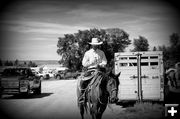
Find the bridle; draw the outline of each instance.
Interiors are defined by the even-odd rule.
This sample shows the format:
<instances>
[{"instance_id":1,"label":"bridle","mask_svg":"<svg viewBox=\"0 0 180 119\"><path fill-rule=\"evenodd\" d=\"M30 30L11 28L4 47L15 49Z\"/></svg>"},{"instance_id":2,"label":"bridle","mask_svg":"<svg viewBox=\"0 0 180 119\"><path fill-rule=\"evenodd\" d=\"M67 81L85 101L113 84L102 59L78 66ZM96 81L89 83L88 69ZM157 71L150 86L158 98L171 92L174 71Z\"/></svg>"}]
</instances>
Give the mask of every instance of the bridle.
<instances>
[{"instance_id":1,"label":"bridle","mask_svg":"<svg viewBox=\"0 0 180 119\"><path fill-rule=\"evenodd\" d=\"M117 92L118 91L117 87L113 88L112 88L109 93L109 103L111 98L112 100L112 95L115 90ZM110 84L109 83L109 85L110 85Z\"/></svg>"},{"instance_id":2,"label":"bridle","mask_svg":"<svg viewBox=\"0 0 180 119\"><path fill-rule=\"evenodd\" d=\"M110 92L109 99L113 98L112 97L113 92L118 90L116 89L118 88L113 88Z\"/></svg>"}]
</instances>

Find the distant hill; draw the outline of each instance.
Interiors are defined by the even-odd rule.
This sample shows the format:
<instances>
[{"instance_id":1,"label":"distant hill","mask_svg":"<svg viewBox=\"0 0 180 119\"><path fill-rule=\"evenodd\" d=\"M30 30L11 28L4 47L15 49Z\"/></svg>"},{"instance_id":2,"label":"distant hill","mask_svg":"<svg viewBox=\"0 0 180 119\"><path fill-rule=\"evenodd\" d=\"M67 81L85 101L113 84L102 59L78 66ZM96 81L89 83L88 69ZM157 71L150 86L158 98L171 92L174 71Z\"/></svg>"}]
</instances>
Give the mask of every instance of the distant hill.
<instances>
[{"instance_id":1,"label":"distant hill","mask_svg":"<svg viewBox=\"0 0 180 119\"><path fill-rule=\"evenodd\" d=\"M27 65L29 62L30 61L31 61L37 65L39 66L42 65L60 65L58 62L58 60L18 60L19 62L19 64L24 64L25 61ZM11 61L13 63L16 61L14 60L8 60ZM3 63L5 63L5 60L2 60Z\"/></svg>"},{"instance_id":2,"label":"distant hill","mask_svg":"<svg viewBox=\"0 0 180 119\"><path fill-rule=\"evenodd\" d=\"M59 64L57 60L32 60L32 62L34 62L38 65L48 65L46 64L53 65L58 65Z\"/></svg>"}]
</instances>

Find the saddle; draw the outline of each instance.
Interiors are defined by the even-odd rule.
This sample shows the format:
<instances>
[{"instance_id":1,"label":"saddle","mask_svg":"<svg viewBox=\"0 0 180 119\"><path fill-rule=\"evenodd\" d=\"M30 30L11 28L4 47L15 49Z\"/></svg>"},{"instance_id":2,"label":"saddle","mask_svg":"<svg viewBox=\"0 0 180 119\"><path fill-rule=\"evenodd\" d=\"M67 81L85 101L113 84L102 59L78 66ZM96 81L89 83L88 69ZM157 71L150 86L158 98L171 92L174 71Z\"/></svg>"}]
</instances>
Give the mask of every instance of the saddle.
<instances>
[{"instance_id":1,"label":"saddle","mask_svg":"<svg viewBox=\"0 0 180 119\"><path fill-rule=\"evenodd\" d=\"M81 92L81 96L79 98L79 103L84 102L86 100L86 96L85 96L87 93L87 91L91 90L92 86L93 85L97 86L101 81L102 77L101 75L101 71L99 71L95 69L91 70L88 70L81 74L80 78L79 87Z\"/></svg>"},{"instance_id":2,"label":"saddle","mask_svg":"<svg viewBox=\"0 0 180 119\"><path fill-rule=\"evenodd\" d=\"M84 72L81 74L81 80L85 81L89 80L93 78L95 74L94 75L95 71L91 70Z\"/></svg>"}]
</instances>

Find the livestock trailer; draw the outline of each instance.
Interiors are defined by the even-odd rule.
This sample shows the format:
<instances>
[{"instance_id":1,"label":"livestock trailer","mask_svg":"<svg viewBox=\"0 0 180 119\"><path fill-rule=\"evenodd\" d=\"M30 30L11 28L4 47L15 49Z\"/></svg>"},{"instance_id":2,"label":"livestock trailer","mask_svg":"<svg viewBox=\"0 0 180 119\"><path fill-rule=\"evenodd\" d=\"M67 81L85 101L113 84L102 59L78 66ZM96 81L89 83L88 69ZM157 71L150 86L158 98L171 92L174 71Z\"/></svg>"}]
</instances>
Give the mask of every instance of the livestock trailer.
<instances>
[{"instance_id":1,"label":"livestock trailer","mask_svg":"<svg viewBox=\"0 0 180 119\"><path fill-rule=\"evenodd\" d=\"M118 97L120 102L125 101L145 100L162 101L164 100L164 78L163 57L163 52L159 51L148 51L144 52L121 52L115 53L115 72L116 74L120 72L122 73L119 77L119 82L120 82L119 86Z\"/></svg>"}]
</instances>

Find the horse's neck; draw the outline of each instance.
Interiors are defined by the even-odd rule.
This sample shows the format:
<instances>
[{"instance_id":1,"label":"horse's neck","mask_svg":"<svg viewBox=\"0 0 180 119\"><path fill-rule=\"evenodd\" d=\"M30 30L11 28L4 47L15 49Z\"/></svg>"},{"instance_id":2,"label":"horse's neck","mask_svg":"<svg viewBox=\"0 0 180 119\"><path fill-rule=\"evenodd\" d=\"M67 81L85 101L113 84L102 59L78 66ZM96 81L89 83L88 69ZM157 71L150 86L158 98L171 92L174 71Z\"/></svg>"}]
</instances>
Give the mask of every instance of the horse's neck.
<instances>
[{"instance_id":1,"label":"horse's neck","mask_svg":"<svg viewBox=\"0 0 180 119\"><path fill-rule=\"evenodd\" d=\"M95 86L95 87L99 88L103 90L105 90L107 82L107 80L106 76L102 75L104 74L99 73L99 75L98 73L96 77L95 75L95 77L91 82L90 84Z\"/></svg>"},{"instance_id":2,"label":"horse's neck","mask_svg":"<svg viewBox=\"0 0 180 119\"><path fill-rule=\"evenodd\" d=\"M103 77L99 85L100 89L104 91L107 91L108 78L107 77Z\"/></svg>"}]
</instances>

